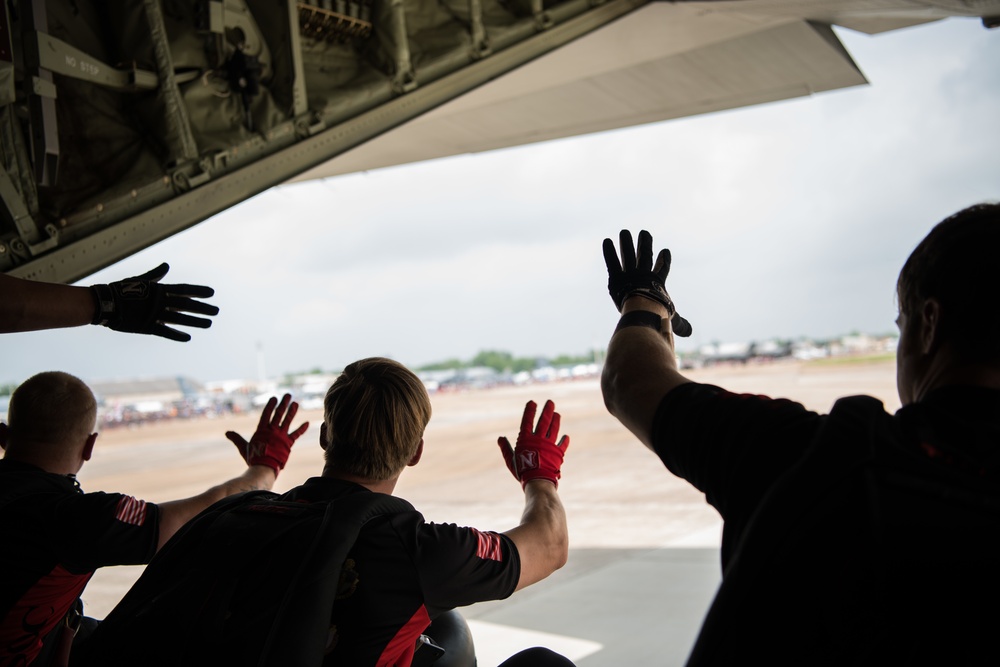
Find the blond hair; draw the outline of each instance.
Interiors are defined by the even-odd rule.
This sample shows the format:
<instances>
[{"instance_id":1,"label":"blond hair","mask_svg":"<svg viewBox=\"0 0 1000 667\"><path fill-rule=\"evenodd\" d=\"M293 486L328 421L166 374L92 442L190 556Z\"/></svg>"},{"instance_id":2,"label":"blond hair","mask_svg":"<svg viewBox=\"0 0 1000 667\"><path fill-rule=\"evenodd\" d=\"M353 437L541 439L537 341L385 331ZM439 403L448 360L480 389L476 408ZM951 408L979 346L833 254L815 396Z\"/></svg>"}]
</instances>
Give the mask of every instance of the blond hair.
<instances>
[{"instance_id":1,"label":"blond hair","mask_svg":"<svg viewBox=\"0 0 1000 667\"><path fill-rule=\"evenodd\" d=\"M398 362L385 358L367 358L348 365L327 392L324 402L324 417L326 440L326 459L342 471L368 480L387 480L398 476L416 454L431 414L430 399L424 386L417 376Z\"/></svg>"}]
</instances>

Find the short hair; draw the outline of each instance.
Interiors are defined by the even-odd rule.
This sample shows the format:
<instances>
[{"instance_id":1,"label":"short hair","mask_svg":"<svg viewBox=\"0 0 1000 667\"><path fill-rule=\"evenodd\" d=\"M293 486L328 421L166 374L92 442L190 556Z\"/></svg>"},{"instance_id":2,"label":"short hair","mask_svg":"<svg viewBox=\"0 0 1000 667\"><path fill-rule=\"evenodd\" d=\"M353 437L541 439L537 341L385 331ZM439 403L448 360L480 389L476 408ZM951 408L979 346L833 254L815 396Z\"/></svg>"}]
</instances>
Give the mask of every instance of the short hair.
<instances>
[{"instance_id":1,"label":"short hair","mask_svg":"<svg viewBox=\"0 0 1000 667\"><path fill-rule=\"evenodd\" d=\"M933 298L939 302L941 309L939 329L942 340L949 342L961 358L986 362L1000 362L1000 305L992 301L1000 295L1000 271L997 267L996 256L1000 246L1000 203L981 203L959 211L937 224L917 246L906 261L899 275L897 290L900 312L908 316L915 316L926 299Z\"/></svg>"},{"instance_id":2,"label":"short hair","mask_svg":"<svg viewBox=\"0 0 1000 667\"><path fill-rule=\"evenodd\" d=\"M50 371L34 375L16 388L11 397L8 408L8 436L11 444L60 444L65 441L82 439L91 433L95 425L97 405L94 395L84 382L69 373Z\"/></svg>"},{"instance_id":3,"label":"short hair","mask_svg":"<svg viewBox=\"0 0 1000 667\"><path fill-rule=\"evenodd\" d=\"M327 392L324 402L324 414L326 437L326 459L345 472L369 480L385 480L395 478L406 466L416 453L431 415L430 399L421 380L400 363L386 358L367 358L348 365Z\"/></svg>"}]
</instances>

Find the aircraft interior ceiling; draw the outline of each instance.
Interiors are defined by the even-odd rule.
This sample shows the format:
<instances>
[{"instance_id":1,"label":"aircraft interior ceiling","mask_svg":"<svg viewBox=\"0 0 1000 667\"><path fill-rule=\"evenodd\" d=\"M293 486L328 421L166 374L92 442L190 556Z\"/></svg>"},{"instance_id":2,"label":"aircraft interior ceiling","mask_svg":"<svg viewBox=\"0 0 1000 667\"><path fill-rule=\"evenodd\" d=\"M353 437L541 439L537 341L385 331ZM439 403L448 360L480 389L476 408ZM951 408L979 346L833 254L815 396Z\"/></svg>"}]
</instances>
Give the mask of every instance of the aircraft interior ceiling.
<instances>
[{"instance_id":1,"label":"aircraft interior ceiling","mask_svg":"<svg viewBox=\"0 0 1000 667\"><path fill-rule=\"evenodd\" d=\"M1000 0L733 0L694 2L652 2L645 0L143 0L21 0L3 3L0 19L0 272L63 283L78 280L277 184L576 135L800 96L865 83L865 78L837 38L833 25L874 33L954 16L979 16L989 26L1000 13Z\"/></svg>"}]
</instances>

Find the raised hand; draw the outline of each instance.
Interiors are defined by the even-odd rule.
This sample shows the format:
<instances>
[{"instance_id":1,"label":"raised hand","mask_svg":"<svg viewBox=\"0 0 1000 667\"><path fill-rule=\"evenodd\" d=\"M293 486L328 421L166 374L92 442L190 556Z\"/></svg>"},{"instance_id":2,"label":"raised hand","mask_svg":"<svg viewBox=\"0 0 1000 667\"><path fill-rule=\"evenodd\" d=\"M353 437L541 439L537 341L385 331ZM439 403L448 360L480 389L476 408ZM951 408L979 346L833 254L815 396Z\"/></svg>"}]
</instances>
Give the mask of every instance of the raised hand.
<instances>
[{"instance_id":1,"label":"raised hand","mask_svg":"<svg viewBox=\"0 0 1000 667\"><path fill-rule=\"evenodd\" d=\"M215 315L220 311L217 307L195 299L207 298L214 295L214 290L207 286L183 284L160 284L159 280L167 274L170 266L165 263L142 275L116 282L91 286L97 305L92 323L106 326L117 331L155 335L182 342L190 341L191 335L166 325L176 325L203 328L210 328L212 321L206 318L191 316L188 312L211 316Z\"/></svg>"},{"instance_id":2,"label":"raised hand","mask_svg":"<svg viewBox=\"0 0 1000 667\"><path fill-rule=\"evenodd\" d=\"M557 441L561 418L555 410L554 404L550 399L545 404L539 417L537 427L533 427L537 405L533 400L526 404L515 448L512 448L507 438L502 436L497 441L507 467L524 488L529 480L543 479L551 482L557 486L565 453L569 445L569 437L565 435Z\"/></svg>"},{"instance_id":3,"label":"raised hand","mask_svg":"<svg viewBox=\"0 0 1000 667\"><path fill-rule=\"evenodd\" d=\"M263 410L257 429L249 442L235 432L229 431L225 435L236 447L248 465L263 465L272 468L276 474L284 467L290 454L290 450L296 439L308 429L309 423L305 422L294 431L289 430L298 409L298 403L291 400L291 395L285 394L279 403L276 397L271 397Z\"/></svg>"},{"instance_id":4,"label":"raised hand","mask_svg":"<svg viewBox=\"0 0 1000 667\"><path fill-rule=\"evenodd\" d=\"M693 331L688 321L677 313L673 302L665 288L665 281L669 273L671 261L671 255L669 249L662 249L658 254L654 265L652 251L652 237L646 230L640 231L638 239L638 253L633 243L631 232L623 229L620 233L621 261L610 238L604 240L603 251L609 275L609 294L620 312L627 297L638 295L657 302L664 306L671 318L671 325L674 333L681 337L689 337Z\"/></svg>"}]
</instances>

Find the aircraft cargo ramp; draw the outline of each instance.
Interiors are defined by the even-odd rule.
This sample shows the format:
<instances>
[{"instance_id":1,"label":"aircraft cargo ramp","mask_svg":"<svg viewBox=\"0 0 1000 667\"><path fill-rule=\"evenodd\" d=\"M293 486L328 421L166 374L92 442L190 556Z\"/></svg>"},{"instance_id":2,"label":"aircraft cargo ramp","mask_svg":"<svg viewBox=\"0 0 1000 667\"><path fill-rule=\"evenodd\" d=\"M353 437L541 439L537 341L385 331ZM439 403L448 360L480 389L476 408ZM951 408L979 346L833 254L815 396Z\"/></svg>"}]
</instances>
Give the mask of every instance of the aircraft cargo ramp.
<instances>
[{"instance_id":1,"label":"aircraft cargo ramp","mask_svg":"<svg viewBox=\"0 0 1000 667\"><path fill-rule=\"evenodd\" d=\"M488 150L789 98L866 82L830 26L834 25L873 33L955 16L1000 16L1000 1L920 0L739 0L704 2L650 2L643 0L313 0L306 2L251 0L130 0L126 2L21 0L2 4L0 29L0 272L59 283L77 280L293 177L315 178L463 153Z\"/></svg>"}]
</instances>

